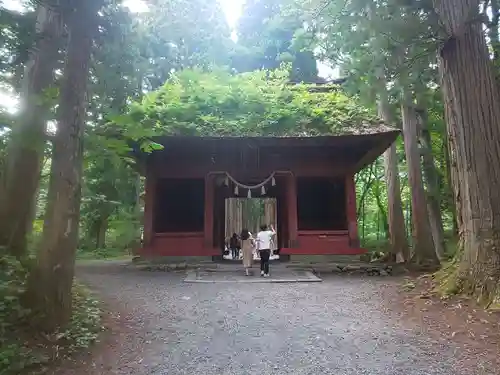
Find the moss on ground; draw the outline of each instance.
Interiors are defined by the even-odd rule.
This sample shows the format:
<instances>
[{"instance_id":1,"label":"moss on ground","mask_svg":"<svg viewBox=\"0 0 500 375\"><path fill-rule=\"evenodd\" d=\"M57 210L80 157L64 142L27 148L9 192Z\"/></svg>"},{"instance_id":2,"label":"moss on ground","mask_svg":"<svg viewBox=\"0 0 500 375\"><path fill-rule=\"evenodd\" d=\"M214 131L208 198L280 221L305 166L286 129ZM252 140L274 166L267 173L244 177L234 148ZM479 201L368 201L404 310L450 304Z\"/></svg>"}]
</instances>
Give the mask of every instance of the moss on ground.
<instances>
[{"instance_id":1,"label":"moss on ground","mask_svg":"<svg viewBox=\"0 0 500 375\"><path fill-rule=\"evenodd\" d=\"M490 280L483 285L473 279L473 273L465 270L460 261L459 256L455 256L453 260L443 266L440 270L433 274L434 284L433 291L443 298L448 298L454 296L462 296L475 299L476 303L483 308L494 311L500 311L500 288L497 282Z\"/></svg>"}]
</instances>

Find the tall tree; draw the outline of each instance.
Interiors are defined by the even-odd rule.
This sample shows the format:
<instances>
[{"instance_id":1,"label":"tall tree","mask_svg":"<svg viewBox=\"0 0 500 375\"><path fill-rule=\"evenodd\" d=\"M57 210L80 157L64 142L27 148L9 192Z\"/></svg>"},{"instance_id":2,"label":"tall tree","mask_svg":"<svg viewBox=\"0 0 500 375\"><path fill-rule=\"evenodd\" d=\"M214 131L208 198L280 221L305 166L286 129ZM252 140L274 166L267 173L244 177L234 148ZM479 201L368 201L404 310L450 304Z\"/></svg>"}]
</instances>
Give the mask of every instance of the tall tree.
<instances>
[{"instance_id":1,"label":"tall tree","mask_svg":"<svg viewBox=\"0 0 500 375\"><path fill-rule=\"evenodd\" d=\"M411 193L412 202L413 250L413 254L410 260L413 263L424 266L430 266L439 265L439 260L436 253L430 224L426 198L423 184L417 135L418 125L418 119L412 95L407 87L402 87L402 99L401 106L405 152L408 165L408 177Z\"/></svg>"},{"instance_id":2,"label":"tall tree","mask_svg":"<svg viewBox=\"0 0 500 375\"><path fill-rule=\"evenodd\" d=\"M172 72L195 66L208 70L216 66L229 65L229 54L233 45L230 35L230 31L219 2L215 0L151 0L150 5L150 12L138 16L141 22L137 27L142 39L140 50L141 55L148 58L148 68L143 77L149 90L154 90L163 84L170 76Z\"/></svg>"},{"instance_id":3,"label":"tall tree","mask_svg":"<svg viewBox=\"0 0 500 375\"><path fill-rule=\"evenodd\" d=\"M93 41L98 29L97 12L102 6L101 0L94 0L76 3L66 16L69 36L60 96L58 128L54 140L48 201L41 244L38 250L36 265L30 277L29 294L32 298L33 305L41 318L40 327L51 332L69 322L72 310L72 296L71 292L73 283L75 255L77 246L80 211L81 185L83 154L83 135L86 118L87 94L87 84Z\"/></svg>"},{"instance_id":4,"label":"tall tree","mask_svg":"<svg viewBox=\"0 0 500 375\"><path fill-rule=\"evenodd\" d=\"M440 63L444 93L447 105L446 110L452 157L456 163L452 163L457 210L460 224L461 246L458 258L459 268L455 276L458 289L475 294L482 303L500 302L500 127L499 93L496 88L494 71L490 61L479 15L479 1L461 0L442 0L434 2L434 6L446 33L444 41L439 51Z\"/></svg>"},{"instance_id":5,"label":"tall tree","mask_svg":"<svg viewBox=\"0 0 500 375\"><path fill-rule=\"evenodd\" d=\"M91 243L102 245L107 234L120 238L109 245L119 246L134 246L133 235L139 240L138 216L140 206L137 202L137 186L131 186L130 181L138 181L138 175L117 158L117 154L123 156L128 152L128 147L114 138L105 136L109 132L116 132L115 128L108 126L110 119L125 111L131 98L140 99L145 92L159 87L175 72L194 66L209 70L215 66L228 64L229 53L232 47L228 25L217 1L156 0L148 2L149 12L131 15L121 4L110 4L101 11L100 29L93 55L93 63L91 68L89 118L85 136L86 143L82 216L82 246L88 249ZM140 138L143 134L136 128L131 128L127 136ZM131 162L124 156L126 163ZM122 232L121 237L116 234Z\"/></svg>"},{"instance_id":6,"label":"tall tree","mask_svg":"<svg viewBox=\"0 0 500 375\"><path fill-rule=\"evenodd\" d=\"M445 243L443 222L441 212L441 203L439 185L439 178L437 169L435 164L432 147L432 141L429 127L430 125L426 106L422 98L421 91L417 90L417 97L416 108L419 126L418 130L420 147L422 160L423 173L426 181L428 209L431 229L435 247L438 257L443 258L445 251Z\"/></svg>"},{"instance_id":7,"label":"tall tree","mask_svg":"<svg viewBox=\"0 0 500 375\"><path fill-rule=\"evenodd\" d=\"M500 0L486 0L482 1L483 6L483 12L486 20L485 25L488 31L489 42L490 42L492 52L492 60L494 65L497 82L498 87L500 88L499 80L500 74L500 35L499 31L500 11ZM487 10L490 9L489 13Z\"/></svg>"},{"instance_id":8,"label":"tall tree","mask_svg":"<svg viewBox=\"0 0 500 375\"><path fill-rule=\"evenodd\" d=\"M391 87L390 94L399 104L402 120L405 124L403 128L406 158L408 163L408 176L411 188L414 229L414 236L420 237L416 244L420 255L412 259L420 263L437 263L436 258L428 249L434 249L433 244L427 240L432 239L427 211L427 202L422 183L419 148L417 142L417 129L409 129L418 125L415 109L414 90L415 81L424 78L423 86L433 82L425 74L433 62L428 52L432 47L432 38L435 31L429 20L431 13L425 1L402 3L398 1L354 1L347 4L342 1L332 1L305 11L311 17L306 20L314 30L314 35L325 58L333 60L349 73L349 78L345 86L351 93L362 96L368 101L373 100L374 92L378 91L373 78L377 76L377 71L382 68L386 70L387 79ZM408 97L403 99L397 92L395 82L400 79L401 75L405 75L405 84ZM424 60L418 64L418 75L407 69L414 65L416 60ZM402 50L407 52L403 55L399 54ZM424 261L426 255L430 258ZM414 205L419 202L418 208Z\"/></svg>"},{"instance_id":9,"label":"tall tree","mask_svg":"<svg viewBox=\"0 0 500 375\"><path fill-rule=\"evenodd\" d=\"M46 141L46 127L50 106L50 89L54 82L54 71L59 60L59 50L62 30L61 15L57 7L53 7L43 1L37 8L36 35L37 43L31 51L30 57L25 66L23 79L21 109L19 120L12 129L12 135L8 145L3 193L0 197L0 246L5 246L11 254L20 257L26 253L27 237L31 230L34 202L37 190Z\"/></svg>"},{"instance_id":10,"label":"tall tree","mask_svg":"<svg viewBox=\"0 0 500 375\"><path fill-rule=\"evenodd\" d=\"M409 261L410 257L408 242L406 235L405 224L402 205L396 146L394 142L385 152L383 156L384 160L385 179L387 184L388 210L388 221L391 247L390 252L392 261L396 261L399 253L405 261ZM378 95L378 115L388 124L393 124L394 122L389 104L386 85L385 75L382 69L379 70Z\"/></svg>"},{"instance_id":11,"label":"tall tree","mask_svg":"<svg viewBox=\"0 0 500 375\"><path fill-rule=\"evenodd\" d=\"M282 0L247 0L243 8L243 14L239 22L237 32L239 46L245 47L239 50L240 54L234 57L233 67L238 71L250 71L260 69L276 69L284 62L292 62L290 78L292 82L315 82L319 81L316 59L312 50L312 45L294 45L294 38L297 33L301 34L305 33L300 16L281 11L286 2Z\"/></svg>"}]
</instances>

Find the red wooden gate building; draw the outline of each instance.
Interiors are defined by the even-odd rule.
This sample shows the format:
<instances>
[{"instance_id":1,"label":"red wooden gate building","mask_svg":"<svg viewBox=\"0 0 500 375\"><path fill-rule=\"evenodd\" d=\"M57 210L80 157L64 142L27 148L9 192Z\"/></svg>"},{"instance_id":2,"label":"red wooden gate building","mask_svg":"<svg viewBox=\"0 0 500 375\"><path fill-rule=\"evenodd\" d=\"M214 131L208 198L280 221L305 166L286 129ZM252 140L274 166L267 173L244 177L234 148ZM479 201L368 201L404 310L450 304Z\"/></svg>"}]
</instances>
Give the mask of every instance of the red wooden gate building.
<instances>
[{"instance_id":1,"label":"red wooden gate building","mask_svg":"<svg viewBox=\"0 0 500 375\"><path fill-rule=\"evenodd\" d=\"M143 247L138 251L141 257L211 257L220 255L224 246L225 199L231 197L274 197L277 201L277 226L280 254L313 255L359 254L365 252L360 246L357 227L355 173L372 162L387 149L400 133L390 129L381 132L359 135L304 137L191 137L178 136L164 137L157 140L165 149L138 158L146 177Z\"/></svg>"}]
</instances>

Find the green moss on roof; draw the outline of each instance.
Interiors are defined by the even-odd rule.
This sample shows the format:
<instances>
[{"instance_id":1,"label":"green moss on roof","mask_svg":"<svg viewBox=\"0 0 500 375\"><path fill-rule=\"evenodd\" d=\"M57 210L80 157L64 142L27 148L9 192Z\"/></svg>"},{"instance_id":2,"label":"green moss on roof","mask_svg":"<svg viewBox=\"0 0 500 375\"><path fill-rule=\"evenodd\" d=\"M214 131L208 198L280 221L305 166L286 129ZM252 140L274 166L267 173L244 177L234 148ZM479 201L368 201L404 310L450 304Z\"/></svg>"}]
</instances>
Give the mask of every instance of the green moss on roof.
<instances>
[{"instance_id":1,"label":"green moss on roof","mask_svg":"<svg viewBox=\"0 0 500 375\"><path fill-rule=\"evenodd\" d=\"M131 103L129 113L114 119L115 124L122 126L128 137L138 139L146 137L171 135L194 136L274 136L281 137L294 136L307 137L325 135L370 134L396 130L382 123L372 112L338 90L316 90L305 84L293 85L287 84L288 74L283 71L268 72L262 71L240 74L232 74L223 70L207 73L197 70L184 70L174 76L156 91L147 95L139 102Z\"/></svg>"}]
</instances>

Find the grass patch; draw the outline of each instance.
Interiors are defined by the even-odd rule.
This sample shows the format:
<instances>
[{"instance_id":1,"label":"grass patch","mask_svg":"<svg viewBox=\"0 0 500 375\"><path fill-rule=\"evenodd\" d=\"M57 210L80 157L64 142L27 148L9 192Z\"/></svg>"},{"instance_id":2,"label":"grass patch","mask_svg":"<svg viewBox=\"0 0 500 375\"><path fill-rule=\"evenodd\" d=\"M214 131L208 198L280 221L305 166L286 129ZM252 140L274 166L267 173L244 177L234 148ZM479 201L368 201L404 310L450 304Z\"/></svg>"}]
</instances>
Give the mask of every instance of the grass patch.
<instances>
[{"instance_id":1,"label":"grass patch","mask_svg":"<svg viewBox=\"0 0 500 375\"><path fill-rule=\"evenodd\" d=\"M0 256L0 375L18 374L28 370L41 370L47 365L55 361L66 357L84 348L88 347L96 340L102 330L101 319L102 312L98 303L84 286L75 283L73 290L73 313L71 321L66 329L48 335L39 332L30 325L30 311L22 306L21 299L25 291L28 268L25 264L11 257Z\"/></svg>"},{"instance_id":2,"label":"grass patch","mask_svg":"<svg viewBox=\"0 0 500 375\"><path fill-rule=\"evenodd\" d=\"M361 256L361 260L368 262L380 259L384 257L384 255L388 253L389 249L389 241L384 238L379 239L366 237L362 242L361 247L366 249L369 251Z\"/></svg>"},{"instance_id":3,"label":"grass patch","mask_svg":"<svg viewBox=\"0 0 500 375\"><path fill-rule=\"evenodd\" d=\"M379 239L366 237L362 242L362 247L368 249L369 252L378 253L384 253L388 251L390 246L389 241L388 239L382 238Z\"/></svg>"},{"instance_id":4,"label":"grass patch","mask_svg":"<svg viewBox=\"0 0 500 375\"><path fill-rule=\"evenodd\" d=\"M461 292L457 272L458 274L458 267L455 261L450 261L442 266L440 270L433 274L434 288L434 292L438 293L442 297L446 298L450 296L455 295Z\"/></svg>"},{"instance_id":5,"label":"grass patch","mask_svg":"<svg viewBox=\"0 0 500 375\"><path fill-rule=\"evenodd\" d=\"M130 258L131 254L128 249L118 248L106 248L104 249L82 250L78 250L76 256L78 260L106 260L119 259Z\"/></svg>"}]
</instances>

